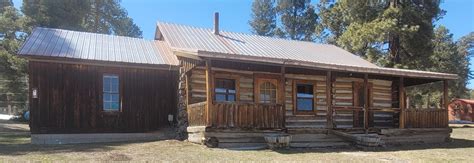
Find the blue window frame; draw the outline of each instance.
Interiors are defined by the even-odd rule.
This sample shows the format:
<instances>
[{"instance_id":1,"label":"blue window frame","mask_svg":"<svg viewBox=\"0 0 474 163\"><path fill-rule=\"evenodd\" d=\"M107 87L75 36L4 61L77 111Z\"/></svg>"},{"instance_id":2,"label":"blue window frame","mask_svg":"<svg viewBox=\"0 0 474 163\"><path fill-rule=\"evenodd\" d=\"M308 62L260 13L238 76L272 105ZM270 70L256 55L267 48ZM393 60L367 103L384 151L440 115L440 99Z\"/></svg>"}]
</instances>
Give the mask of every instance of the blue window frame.
<instances>
[{"instance_id":1,"label":"blue window frame","mask_svg":"<svg viewBox=\"0 0 474 163\"><path fill-rule=\"evenodd\" d=\"M119 75L107 74L103 76L103 110L108 111L120 111L120 98L119 79Z\"/></svg>"}]
</instances>

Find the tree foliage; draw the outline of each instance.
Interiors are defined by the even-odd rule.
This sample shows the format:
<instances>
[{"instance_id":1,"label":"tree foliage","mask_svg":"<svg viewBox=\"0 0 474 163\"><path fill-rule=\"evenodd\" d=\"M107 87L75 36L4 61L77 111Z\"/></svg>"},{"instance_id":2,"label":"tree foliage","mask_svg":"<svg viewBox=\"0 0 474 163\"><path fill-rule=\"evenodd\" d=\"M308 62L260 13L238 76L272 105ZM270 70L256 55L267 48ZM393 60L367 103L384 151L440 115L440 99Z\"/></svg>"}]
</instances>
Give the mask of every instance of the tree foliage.
<instances>
[{"instance_id":1,"label":"tree foliage","mask_svg":"<svg viewBox=\"0 0 474 163\"><path fill-rule=\"evenodd\" d=\"M304 40L313 41L318 39L322 42L337 45L380 66L450 73L457 74L460 78L449 83L451 98L468 98L467 84L472 75L469 70L469 58L472 54L473 38L472 33L456 41L452 37L447 28L442 26L435 28L435 22L441 18L446 12L439 8L441 0L330 0L320 0L316 5L316 12L309 0L293 1L278 0L275 5L267 5L266 7L274 6L277 12L277 26L274 30L275 35L297 40ZM410 88L411 104L427 104L440 103L442 83L433 83ZM255 21L259 27L268 27L266 21ZM256 16L253 21L264 16ZM252 25L253 30L257 28Z\"/></svg>"},{"instance_id":2,"label":"tree foliage","mask_svg":"<svg viewBox=\"0 0 474 163\"><path fill-rule=\"evenodd\" d=\"M255 0L252 5L252 12L251 16L252 18L249 22L250 25L253 33L258 35L267 36L274 36L274 34L276 26L276 13L274 5L275 1L273 0Z\"/></svg>"},{"instance_id":3,"label":"tree foliage","mask_svg":"<svg viewBox=\"0 0 474 163\"><path fill-rule=\"evenodd\" d=\"M276 36L293 40L315 41L315 33L314 33L316 26L318 17L315 11L315 7L310 2L310 0L258 0L253 2L252 7L252 19L248 22L252 28L253 33L265 36Z\"/></svg>"},{"instance_id":4,"label":"tree foliage","mask_svg":"<svg viewBox=\"0 0 474 163\"><path fill-rule=\"evenodd\" d=\"M117 35L135 37L142 37L142 32L129 16L125 9L120 6L120 0L89 0L85 1L69 0L64 0L60 1L56 0L38 0L34 1L28 0L24 0L21 11L33 20L33 25L37 26L66 29L91 32Z\"/></svg>"},{"instance_id":5,"label":"tree foliage","mask_svg":"<svg viewBox=\"0 0 474 163\"><path fill-rule=\"evenodd\" d=\"M23 101L27 101L27 88L25 80L26 68L26 60L16 57L15 54L25 37L23 30L24 24L28 21L13 7L13 3L10 1L3 1L0 7L0 78L3 82L0 83L0 101L5 101L7 96L9 99L13 99L19 102ZM17 107L24 107L26 103L22 103Z\"/></svg>"}]
</instances>

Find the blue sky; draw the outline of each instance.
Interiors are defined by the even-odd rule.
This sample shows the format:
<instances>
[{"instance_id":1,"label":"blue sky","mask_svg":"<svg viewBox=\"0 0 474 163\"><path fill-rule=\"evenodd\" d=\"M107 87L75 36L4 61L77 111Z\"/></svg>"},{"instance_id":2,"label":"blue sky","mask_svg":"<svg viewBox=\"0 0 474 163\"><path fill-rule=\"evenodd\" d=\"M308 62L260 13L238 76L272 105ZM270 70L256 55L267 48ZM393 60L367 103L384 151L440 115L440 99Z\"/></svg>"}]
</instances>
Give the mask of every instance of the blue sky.
<instances>
[{"instance_id":1,"label":"blue sky","mask_svg":"<svg viewBox=\"0 0 474 163\"><path fill-rule=\"evenodd\" d=\"M220 29L227 31L250 33L250 28L248 24L250 17L252 0L122 0L122 6L126 8L130 17L132 17L137 25L142 29L144 38L149 39L153 39L155 30L156 21L162 21L211 28L213 24L213 13L217 11L220 12ZM447 11L446 15L435 24L446 26L454 36L455 40L465 35L474 30L474 0L444 0L440 7ZM21 5L21 0L14 0L15 6ZM474 81L470 81L469 88L474 88ZM471 65L471 71L474 67Z\"/></svg>"}]
</instances>

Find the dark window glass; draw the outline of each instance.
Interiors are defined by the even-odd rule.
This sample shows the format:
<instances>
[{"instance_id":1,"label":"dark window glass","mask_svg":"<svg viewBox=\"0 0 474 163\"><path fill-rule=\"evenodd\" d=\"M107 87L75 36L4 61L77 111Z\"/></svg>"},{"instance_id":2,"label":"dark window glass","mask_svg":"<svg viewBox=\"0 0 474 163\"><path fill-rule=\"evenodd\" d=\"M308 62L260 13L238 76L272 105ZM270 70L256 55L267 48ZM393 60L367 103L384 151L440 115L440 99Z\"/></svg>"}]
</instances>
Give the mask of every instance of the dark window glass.
<instances>
[{"instance_id":1,"label":"dark window glass","mask_svg":"<svg viewBox=\"0 0 474 163\"><path fill-rule=\"evenodd\" d=\"M217 102L232 101L236 101L235 96L236 98L235 80L231 79L221 79L217 78L215 81L215 99Z\"/></svg>"},{"instance_id":2,"label":"dark window glass","mask_svg":"<svg viewBox=\"0 0 474 163\"><path fill-rule=\"evenodd\" d=\"M103 78L103 110L110 111L116 111L120 110L120 106L119 81L119 77L116 75L104 75Z\"/></svg>"},{"instance_id":3,"label":"dark window glass","mask_svg":"<svg viewBox=\"0 0 474 163\"><path fill-rule=\"evenodd\" d=\"M297 84L296 88L297 90L297 111L312 111L314 108L314 96L313 85L309 84Z\"/></svg>"}]
</instances>

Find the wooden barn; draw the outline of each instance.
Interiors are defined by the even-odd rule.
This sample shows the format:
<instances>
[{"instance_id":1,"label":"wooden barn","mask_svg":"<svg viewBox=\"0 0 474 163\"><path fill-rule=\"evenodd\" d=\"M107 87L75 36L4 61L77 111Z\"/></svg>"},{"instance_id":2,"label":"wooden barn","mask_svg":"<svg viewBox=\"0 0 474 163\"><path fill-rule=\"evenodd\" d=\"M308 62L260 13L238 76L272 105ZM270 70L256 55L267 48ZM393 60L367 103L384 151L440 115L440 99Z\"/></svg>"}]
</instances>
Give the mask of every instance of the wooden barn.
<instances>
[{"instance_id":1,"label":"wooden barn","mask_svg":"<svg viewBox=\"0 0 474 163\"><path fill-rule=\"evenodd\" d=\"M266 146L265 137L290 135L290 147L322 147L347 146L355 143L360 145L373 146L391 144L443 142L449 137L447 102L448 98L448 81L458 78L453 74L379 67L334 45L320 44L230 32L219 31L219 21L216 13L214 30L170 23L157 22L155 40L150 41L139 39L54 29L36 28L18 53L29 59L29 75L31 122L31 134L100 133L139 133L157 130L168 125L168 120L177 121L178 134L187 133L189 141L225 148ZM432 82L444 82L443 109L407 108L405 88Z\"/></svg>"},{"instance_id":2,"label":"wooden barn","mask_svg":"<svg viewBox=\"0 0 474 163\"><path fill-rule=\"evenodd\" d=\"M455 99L450 103L448 108L449 116L449 121L455 123L469 123L469 122L473 123L474 121L474 113L473 109L474 105L474 100L464 99Z\"/></svg>"}]
</instances>

